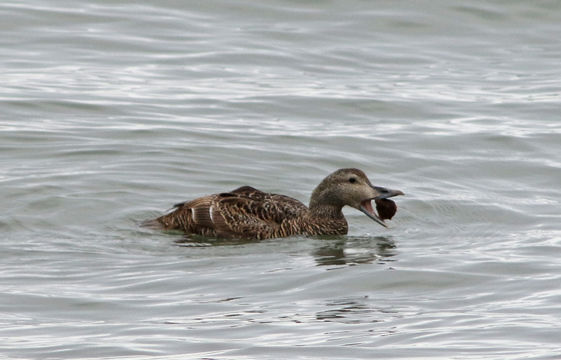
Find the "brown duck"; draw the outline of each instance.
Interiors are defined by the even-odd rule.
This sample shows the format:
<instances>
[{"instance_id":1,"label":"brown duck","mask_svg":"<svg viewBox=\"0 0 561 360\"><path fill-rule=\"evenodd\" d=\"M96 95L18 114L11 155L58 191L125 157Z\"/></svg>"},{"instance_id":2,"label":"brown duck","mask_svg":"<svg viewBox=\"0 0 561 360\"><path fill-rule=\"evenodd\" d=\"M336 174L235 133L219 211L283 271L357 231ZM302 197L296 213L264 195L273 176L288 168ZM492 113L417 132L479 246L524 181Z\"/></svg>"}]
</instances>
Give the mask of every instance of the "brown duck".
<instances>
[{"instance_id":1,"label":"brown duck","mask_svg":"<svg viewBox=\"0 0 561 360\"><path fill-rule=\"evenodd\" d=\"M381 225L387 226L383 220L392 218L397 209L395 203L387 198L404 194L398 190L392 190L381 187L373 186L362 170L350 168L338 170L326 177L314 190L308 207L296 199L287 196L263 192L249 186L244 186L229 192L209 195L189 201L176 204L173 211L156 219L147 221L144 225L155 228L170 230L177 229L189 234L227 238L263 239L296 235L345 235L348 230L347 222L342 212L342 208L347 205L359 210ZM376 201L377 214L372 207L371 200Z\"/></svg>"}]
</instances>

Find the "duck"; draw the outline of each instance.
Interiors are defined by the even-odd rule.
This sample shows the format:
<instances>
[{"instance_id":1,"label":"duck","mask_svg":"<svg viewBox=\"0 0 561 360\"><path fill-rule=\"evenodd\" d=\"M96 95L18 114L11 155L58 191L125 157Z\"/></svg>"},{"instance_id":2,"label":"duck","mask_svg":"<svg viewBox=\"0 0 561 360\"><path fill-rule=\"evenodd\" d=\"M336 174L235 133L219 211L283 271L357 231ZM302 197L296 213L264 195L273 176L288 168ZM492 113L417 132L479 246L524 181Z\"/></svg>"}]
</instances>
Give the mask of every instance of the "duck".
<instances>
[{"instance_id":1,"label":"duck","mask_svg":"<svg viewBox=\"0 0 561 360\"><path fill-rule=\"evenodd\" d=\"M348 231L348 224L342 212L344 206L355 208L380 225L387 227L385 220L391 219L397 210L396 203L389 198L405 194L401 191L373 185L362 170L354 168L345 168L337 170L325 177L313 191L308 206L296 199L285 195L264 192L250 186L243 186L228 192L217 193L175 204L170 212L154 219L146 221L142 225L156 229L183 231L186 235L194 234L206 237L257 240L286 237L300 235L308 236L327 235L346 235ZM373 199L376 204L376 212L371 204Z\"/></svg>"}]
</instances>

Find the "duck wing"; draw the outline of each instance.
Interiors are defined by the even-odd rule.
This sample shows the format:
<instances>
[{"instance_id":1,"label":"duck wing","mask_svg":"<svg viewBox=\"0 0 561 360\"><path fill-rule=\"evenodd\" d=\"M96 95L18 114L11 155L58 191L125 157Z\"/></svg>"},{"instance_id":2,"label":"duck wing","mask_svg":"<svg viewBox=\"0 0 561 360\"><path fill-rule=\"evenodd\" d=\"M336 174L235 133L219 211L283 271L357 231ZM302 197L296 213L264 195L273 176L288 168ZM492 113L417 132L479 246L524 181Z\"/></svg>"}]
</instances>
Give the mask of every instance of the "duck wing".
<instances>
[{"instance_id":1,"label":"duck wing","mask_svg":"<svg viewBox=\"0 0 561 360\"><path fill-rule=\"evenodd\" d=\"M188 233L194 233L206 236L214 236L232 238L241 238L262 239L274 237L281 231L284 223L286 229L288 223L301 216L309 209L299 201L288 196L266 193L248 186L244 186L230 192L210 195L187 202L175 204L175 210L168 214L156 219L165 229L181 229Z\"/></svg>"},{"instance_id":2,"label":"duck wing","mask_svg":"<svg viewBox=\"0 0 561 360\"><path fill-rule=\"evenodd\" d=\"M244 201L240 201L240 206L243 202L248 205L243 208L250 214L263 220L272 221L280 224L282 221L302 216L308 209L303 203L291 197L284 195L263 192L250 186L243 186L228 193L220 194L226 196L222 202L231 204L235 204L237 200L232 200L232 198L239 199L244 199Z\"/></svg>"},{"instance_id":3,"label":"duck wing","mask_svg":"<svg viewBox=\"0 0 561 360\"><path fill-rule=\"evenodd\" d=\"M283 195L267 193L245 185L228 193L219 194L219 198L211 209L213 220L218 236L262 239L274 237L287 229L294 220L304 215L308 210L306 206L296 199Z\"/></svg>"}]
</instances>

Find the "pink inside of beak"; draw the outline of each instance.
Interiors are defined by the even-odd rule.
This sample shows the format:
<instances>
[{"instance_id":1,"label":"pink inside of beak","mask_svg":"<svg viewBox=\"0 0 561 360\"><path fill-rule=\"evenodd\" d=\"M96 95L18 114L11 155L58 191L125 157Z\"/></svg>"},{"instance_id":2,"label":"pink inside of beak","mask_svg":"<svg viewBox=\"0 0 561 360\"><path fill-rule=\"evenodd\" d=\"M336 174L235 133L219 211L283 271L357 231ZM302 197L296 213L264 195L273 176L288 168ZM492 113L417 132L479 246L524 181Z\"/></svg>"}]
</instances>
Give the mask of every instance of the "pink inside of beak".
<instances>
[{"instance_id":1,"label":"pink inside of beak","mask_svg":"<svg viewBox=\"0 0 561 360\"><path fill-rule=\"evenodd\" d=\"M371 200L365 200L361 202L362 207L367 211L373 215L376 216L378 215L375 213L371 203Z\"/></svg>"}]
</instances>

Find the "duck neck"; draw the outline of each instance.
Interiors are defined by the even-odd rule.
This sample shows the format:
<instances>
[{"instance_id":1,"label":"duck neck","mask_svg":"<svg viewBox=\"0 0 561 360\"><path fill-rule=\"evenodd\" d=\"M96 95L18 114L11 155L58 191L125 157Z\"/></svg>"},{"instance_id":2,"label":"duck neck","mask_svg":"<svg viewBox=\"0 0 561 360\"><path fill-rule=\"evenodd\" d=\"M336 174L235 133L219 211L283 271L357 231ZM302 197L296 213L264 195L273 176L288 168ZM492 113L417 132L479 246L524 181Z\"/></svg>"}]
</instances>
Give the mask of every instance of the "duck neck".
<instances>
[{"instance_id":1,"label":"duck neck","mask_svg":"<svg viewBox=\"0 0 561 360\"><path fill-rule=\"evenodd\" d=\"M348 229L347 223L342 211L343 204L341 204L326 192L321 192L317 189L313 193L310 202L308 217L310 223L318 225L306 232L310 235L343 235L347 233Z\"/></svg>"},{"instance_id":2,"label":"duck neck","mask_svg":"<svg viewBox=\"0 0 561 360\"><path fill-rule=\"evenodd\" d=\"M338 206L320 203L310 206L307 220L308 224L313 224L313 226L307 228L305 232L309 235L343 235L347 233L348 229L347 222L342 212L342 206Z\"/></svg>"},{"instance_id":3,"label":"duck neck","mask_svg":"<svg viewBox=\"0 0 561 360\"><path fill-rule=\"evenodd\" d=\"M310 214L315 217L330 219L339 219L344 218L342 211L342 206L333 205L327 204L310 204Z\"/></svg>"},{"instance_id":4,"label":"duck neck","mask_svg":"<svg viewBox=\"0 0 561 360\"><path fill-rule=\"evenodd\" d=\"M343 218L342 210L343 204L333 195L329 188L325 185L325 181L324 181L314 189L310 201L309 207L311 215L316 215L323 218Z\"/></svg>"}]
</instances>

